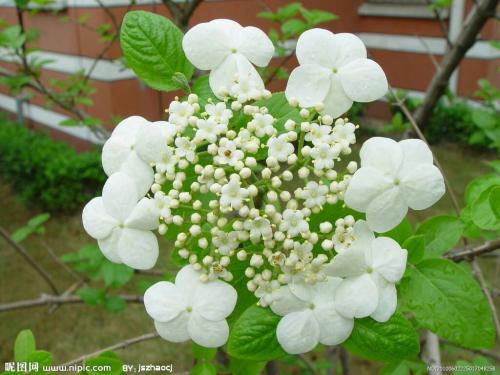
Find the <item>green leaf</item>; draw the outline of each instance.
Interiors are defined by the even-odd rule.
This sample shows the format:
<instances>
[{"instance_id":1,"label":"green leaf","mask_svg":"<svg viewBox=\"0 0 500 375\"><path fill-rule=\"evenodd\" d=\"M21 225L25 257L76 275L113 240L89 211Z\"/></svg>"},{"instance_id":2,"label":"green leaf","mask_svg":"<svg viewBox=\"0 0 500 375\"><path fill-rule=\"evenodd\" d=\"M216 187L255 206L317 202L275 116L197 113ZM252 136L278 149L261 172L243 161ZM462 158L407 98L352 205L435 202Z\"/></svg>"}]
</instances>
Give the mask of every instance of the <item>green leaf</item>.
<instances>
[{"instance_id":1,"label":"green leaf","mask_svg":"<svg viewBox=\"0 0 500 375\"><path fill-rule=\"evenodd\" d=\"M288 20L282 24L281 29L283 33L285 38L288 38L299 35L306 30L307 30L307 25L304 21L297 19L291 19L289 20Z\"/></svg>"},{"instance_id":2,"label":"green leaf","mask_svg":"<svg viewBox=\"0 0 500 375\"><path fill-rule=\"evenodd\" d=\"M104 290L100 289L96 289L88 287L84 287L84 288L79 289L78 294L82 300L86 303L90 305L96 305L104 302L105 297L105 293Z\"/></svg>"},{"instance_id":3,"label":"green leaf","mask_svg":"<svg viewBox=\"0 0 500 375\"><path fill-rule=\"evenodd\" d=\"M29 227L35 228L41 225L50 219L50 214L48 213L43 213L38 215L37 215L29 220L27 224L28 224Z\"/></svg>"},{"instance_id":4,"label":"green leaf","mask_svg":"<svg viewBox=\"0 0 500 375\"><path fill-rule=\"evenodd\" d=\"M400 361L389 363L383 367L379 375L406 375L410 374L417 375L422 375L427 374L427 366L422 360L418 359L409 360L405 359Z\"/></svg>"},{"instance_id":5,"label":"green leaf","mask_svg":"<svg viewBox=\"0 0 500 375\"><path fill-rule=\"evenodd\" d=\"M217 348L209 348L203 347L193 342L192 347L192 353L194 358L197 359L202 359L209 360L214 358L217 352Z\"/></svg>"},{"instance_id":6,"label":"green leaf","mask_svg":"<svg viewBox=\"0 0 500 375\"><path fill-rule=\"evenodd\" d=\"M97 366L109 366L110 371L96 370L89 370L86 372L90 375L117 375L122 374L122 370L123 362L118 358L116 356L114 357L106 353L104 353L99 356L95 358L89 359L85 361L85 365L89 366L90 369L95 368L100 368Z\"/></svg>"},{"instance_id":7,"label":"green leaf","mask_svg":"<svg viewBox=\"0 0 500 375\"><path fill-rule=\"evenodd\" d=\"M209 83L209 79L208 75L203 75L196 79L192 86L191 91L198 95L200 107L204 110L204 107L207 103L210 98L215 102L219 100L217 98L210 87Z\"/></svg>"},{"instance_id":8,"label":"green leaf","mask_svg":"<svg viewBox=\"0 0 500 375\"><path fill-rule=\"evenodd\" d=\"M290 18L298 14L302 8L302 4L299 2L294 2L284 6L277 9L276 15L278 20L283 21L288 18Z\"/></svg>"},{"instance_id":9,"label":"green leaf","mask_svg":"<svg viewBox=\"0 0 500 375\"><path fill-rule=\"evenodd\" d=\"M28 356L28 362L32 362L31 363L35 362L40 364L40 366L47 366L51 364L53 359L52 354L49 352L41 350L37 350L33 352L31 352Z\"/></svg>"},{"instance_id":10,"label":"green leaf","mask_svg":"<svg viewBox=\"0 0 500 375\"><path fill-rule=\"evenodd\" d=\"M424 255L425 247L425 237L422 235L417 235L409 237L403 244L402 247L408 251L408 261L411 263L416 264L421 261Z\"/></svg>"},{"instance_id":11,"label":"green leaf","mask_svg":"<svg viewBox=\"0 0 500 375\"><path fill-rule=\"evenodd\" d=\"M472 348L490 347L494 344L495 332L490 309L487 301L478 284L468 272L451 261L444 259L426 259L415 266L410 264L407 271L408 276L403 279L400 285L400 299L404 310L411 312L419 324L446 339L465 347Z\"/></svg>"},{"instance_id":12,"label":"green leaf","mask_svg":"<svg viewBox=\"0 0 500 375\"><path fill-rule=\"evenodd\" d=\"M479 177L470 182L467 187L465 193L465 201L467 205L471 204L479 197L482 192L486 190L490 187L494 185L500 185L500 175L496 174L488 174Z\"/></svg>"},{"instance_id":13,"label":"green leaf","mask_svg":"<svg viewBox=\"0 0 500 375\"><path fill-rule=\"evenodd\" d=\"M101 271L106 287L119 287L125 285L132 277L134 273L133 269L123 264L119 264L113 263L109 261L104 261L101 267Z\"/></svg>"},{"instance_id":14,"label":"green leaf","mask_svg":"<svg viewBox=\"0 0 500 375\"><path fill-rule=\"evenodd\" d=\"M411 224L408 219L408 218L405 217L401 223L391 230L382 234L383 236L392 238L393 239L401 245L412 235L413 231Z\"/></svg>"},{"instance_id":15,"label":"green leaf","mask_svg":"<svg viewBox=\"0 0 500 375\"><path fill-rule=\"evenodd\" d=\"M289 118L299 124L303 121L301 117L298 109L291 106L285 96L284 92L275 92L270 99L265 99L257 101L253 104L260 107L265 106L268 110L271 115L276 119L275 127L278 131L279 135L285 131L284 126L285 123Z\"/></svg>"},{"instance_id":16,"label":"green leaf","mask_svg":"<svg viewBox=\"0 0 500 375\"><path fill-rule=\"evenodd\" d=\"M191 78L193 71L193 67L184 54L182 47L183 33L168 19L159 15L144 11L133 11L127 13L124 18L120 34L121 47L127 64L147 85L157 90L170 91L181 88L179 84L173 77L178 73L182 73L187 80Z\"/></svg>"},{"instance_id":17,"label":"green leaf","mask_svg":"<svg viewBox=\"0 0 500 375\"><path fill-rule=\"evenodd\" d=\"M481 109L477 109L472 112L472 119L475 124L482 129L489 129L494 128L497 122L497 118L493 113Z\"/></svg>"},{"instance_id":18,"label":"green leaf","mask_svg":"<svg viewBox=\"0 0 500 375\"><path fill-rule=\"evenodd\" d=\"M265 361L261 362L245 360L230 357L229 368L231 374L236 375L259 375L265 367L266 363Z\"/></svg>"},{"instance_id":19,"label":"green leaf","mask_svg":"<svg viewBox=\"0 0 500 375\"><path fill-rule=\"evenodd\" d=\"M126 308L126 301L121 297L117 295L109 295L105 297L104 304L104 308L108 311L112 313L116 313L121 311Z\"/></svg>"},{"instance_id":20,"label":"green leaf","mask_svg":"<svg viewBox=\"0 0 500 375\"><path fill-rule=\"evenodd\" d=\"M192 369L190 373L192 375L215 375L217 374L217 370L215 366L211 363L204 362L200 362L195 365Z\"/></svg>"},{"instance_id":21,"label":"green leaf","mask_svg":"<svg viewBox=\"0 0 500 375\"><path fill-rule=\"evenodd\" d=\"M304 9L301 11L302 15L307 22L309 26L315 26L321 23L323 23L337 19L338 19L338 16L330 12L314 9L310 10Z\"/></svg>"},{"instance_id":22,"label":"green leaf","mask_svg":"<svg viewBox=\"0 0 500 375\"><path fill-rule=\"evenodd\" d=\"M424 235L426 245L425 254L425 258L438 257L455 247L461 238L464 229L464 225L456 216L442 215L429 218L417 227L416 234L420 235Z\"/></svg>"},{"instance_id":23,"label":"green leaf","mask_svg":"<svg viewBox=\"0 0 500 375\"><path fill-rule=\"evenodd\" d=\"M16 362L28 362L29 357L36 349L35 339L33 334L31 330L27 329L28 330L23 330L17 335L14 346L14 357Z\"/></svg>"},{"instance_id":24,"label":"green leaf","mask_svg":"<svg viewBox=\"0 0 500 375\"><path fill-rule=\"evenodd\" d=\"M489 202L493 212L497 218L498 219L500 220L500 187L496 187L490 191L489 198Z\"/></svg>"},{"instance_id":25,"label":"green leaf","mask_svg":"<svg viewBox=\"0 0 500 375\"><path fill-rule=\"evenodd\" d=\"M266 361L278 358L286 354L280 346L276 337L276 328L281 317L274 314L270 309L259 307L254 305L250 307L237 319L232 328L227 345L227 350L228 354L236 358L255 361Z\"/></svg>"},{"instance_id":26,"label":"green leaf","mask_svg":"<svg viewBox=\"0 0 500 375\"><path fill-rule=\"evenodd\" d=\"M19 243L23 241L25 239L31 234L33 233L33 229L27 226L17 229L11 236L11 237L15 242Z\"/></svg>"},{"instance_id":27,"label":"green leaf","mask_svg":"<svg viewBox=\"0 0 500 375\"><path fill-rule=\"evenodd\" d=\"M480 228L486 230L490 230L494 231L500 229L500 221L499 217L497 213L499 209L498 198L497 199L497 205L495 206L491 204L490 198L492 193L498 196L498 192L500 191L500 185L493 185L486 190L482 192L478 198L472 203L471 210L471 216L474 223Z\"/></svg>"},{"instance_id":28,"label":"green leaf","mask_svg":"<svg viewBox=\"0 0 500 375\"><path fill-rule=\"evenodd\" d=\"M386 323L380 323L370 318L359 319L355 320L355 325L352 333L348 340L342 344L347 349L354 354L365 358L377 361L389 362L407 358L415 357L419 351L419 342L417 333L411 323L404 318L401 314L396 313Z\"/></svg>"}]
</instances>

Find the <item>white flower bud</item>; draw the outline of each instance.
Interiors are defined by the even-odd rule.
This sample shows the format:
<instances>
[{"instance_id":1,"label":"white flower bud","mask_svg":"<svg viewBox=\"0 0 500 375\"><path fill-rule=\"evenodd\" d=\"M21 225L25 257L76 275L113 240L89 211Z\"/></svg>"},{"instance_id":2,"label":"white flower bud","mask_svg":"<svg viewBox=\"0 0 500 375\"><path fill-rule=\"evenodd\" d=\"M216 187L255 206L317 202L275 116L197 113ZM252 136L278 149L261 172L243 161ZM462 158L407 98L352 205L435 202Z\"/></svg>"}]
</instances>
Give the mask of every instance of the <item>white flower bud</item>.
<instances>
[{"instance_id":1,"label":"white flower bud","mask_svg":"<svg viewBox=\"0 0 500 375\"><path fill-rule=\"evenodd\" d=\"M296 122L290 119L289 119L285 122L284 127L287 131L292 131L294 130L296 126Z\"/></svg>"},{"instance_id":2,"label":"white flower bud","mask_svg":"<svg viewBox=\"0 0 500 375\"><path fill-rule=\"evenodd\" d=\"M331 232L333 228L332 224L329 222L322 222L320 225L320 232L325 234Z\"/></svg>"},{"instance_id":3,"label":"white flower bud","mask_svg":"<svg viewBox=\"0 0 500 375\"><path fill-rule=\"evenodd\" d=\"M355 173L358 167L356 162L354 161L352 161L348 163L347 168L348 172L352 174Z\"/></svg>"},{"instance_id":4,"label":"white flower bud","mask_svg":"<svg viewBox=\"0 0 500 375\"><path fill-rule=\"evenodd\" d=\"M250 265L253 267L258 268L262 266L264 262L262 256L259 254L253 254L250 260Z\"/></svg>"},{"instance_id":5,"label":"white flower bud","mask_svg":"<svg viewBox=\"0 0 500 375\"><path fill-rule=\"evenodd\" d=\"M246 251L242 249L243 250L238 251L236 255L237 255L237 259L240 261L242 261L246 260L247 256L247 252Z\"/></svg>"},{"instance_id":6,"label":"white flower bud","mask_svg":"<svg viewBox=\"0 0 500 375\"><path fill-rule=\"evenodd\" d=\"M198 241L198 246L203 249L206 249L207 248L209 244L207 239L205 238L200 238Z\"/></svg>"},{"instance_id":7,"label":"white flower bud","mask_svg":"<svg viewBox=\"0 0 500 375\"><path fill-rule=\"evenodd\" d=\"M158 230L159 234L162 235L166 234L167 230L168 229L166 224L163 223L159 225Z\"/></svg>"},{"instance_id":8,"label":"white flower bud","mask_svg":"<svg viewBox=\"0 0 500 375\"><path fill-rule=\"evenodd\" d=\"M249 278L250 278L254 277L255 273L255 270L253 268L249 267L248 266L245 270L245 276Z\"/></svg>"},{"instance_id":9,"label":"white flower bud","mask_svg":"<svg viewBox=\"0 0 500 375\"><path fill-rule=\"evenodd\" d=\"M261 173L263 179L269 179L271 177L272 173L270 169L268 168L264 168Z\"/></svg>"}]
</instances>

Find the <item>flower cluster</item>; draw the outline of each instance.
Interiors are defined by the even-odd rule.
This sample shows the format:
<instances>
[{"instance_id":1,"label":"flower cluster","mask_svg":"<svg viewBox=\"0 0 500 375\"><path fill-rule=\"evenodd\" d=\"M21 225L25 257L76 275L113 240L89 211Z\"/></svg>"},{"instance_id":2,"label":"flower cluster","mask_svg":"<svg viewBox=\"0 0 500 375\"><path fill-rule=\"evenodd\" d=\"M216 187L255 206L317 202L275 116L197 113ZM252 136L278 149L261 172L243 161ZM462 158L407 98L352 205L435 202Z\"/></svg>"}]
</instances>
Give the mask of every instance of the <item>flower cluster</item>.
<instances>
[{"instance_id":1,"label":"flower cluster","mask_svg":"<svg viewBox=\"0 0 500 375\"><path fill-rule=\"evenodd\" d=\"M160 335L167 340L177 342L191 339L204 347L218 347L227 341L229 329L225 319L233 312L238 294L230 282L247 278L246 288L254 294L257 304L281 316L276 333L279 343L288 353L302 353L313 349L317 344L336 345L347 339L352 331L355 318L370 317L381 322L387 321L397 308L396 285L405 271L407 252L392 239L374 234L390 230L402 220L408 208L423 209L435 203L444 193L443 177L432 163L432 153L420 140L393 141L385 138L372 138L361 147L360 168L355 161L344 163L356 141L356 125L339 116L349 109L353 101L371 101L383 96L388 86L384 73L376 63L367 59L363 43L353 34L333 34L325 30L315 29L304 33L298 41L297 50L300 65L291 75L283 102L278 105L288 107L288 111L271 110L270 103L284 97L268 92L253 65L266 66L273 54L272 44L262 31L227 20L217 20L193 27L184 37L183 47L188 59L199 69L210 70L210 87L219 100L203 104L196 93L170 103L168 121L150 122L140 117L130 117L119 124L103 148L103 166L109 177L101 197L93 199L84 209L83 220L86 231L98 241L103 254L110 260L139 269L152 268L158 256L158 244L152 230L175 237L175 256L184 264L174 283L158 282L145 293L145 305ZM339 214L344 205L366 215L366 220L356 220L352 214Z\"/></svg>"}]
</instances>

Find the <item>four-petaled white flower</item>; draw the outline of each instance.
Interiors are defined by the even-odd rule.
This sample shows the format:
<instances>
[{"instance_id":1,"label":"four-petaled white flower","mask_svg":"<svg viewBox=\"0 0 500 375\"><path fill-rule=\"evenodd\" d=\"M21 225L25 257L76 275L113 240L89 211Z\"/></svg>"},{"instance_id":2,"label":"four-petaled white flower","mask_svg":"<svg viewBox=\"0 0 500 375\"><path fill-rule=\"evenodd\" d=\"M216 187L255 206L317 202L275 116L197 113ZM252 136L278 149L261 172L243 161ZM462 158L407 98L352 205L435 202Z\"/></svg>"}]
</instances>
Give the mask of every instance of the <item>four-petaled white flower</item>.
<instances>
[{"instance_id":1,"label":"four-petaled white flower","mask_svg":"<svg viewBox=\"0 0 500 375\"><path fill-rule=\"evenodd\" d=\"M98 240L99 247L106 258L115 263L123 263L135 269L150 269L155 265L159 252L157 239L151 231L158 228L159 215L154 200L146 198L140 198L133 180L122 172L117 172L108 179L103 188L102 197L93 198L85 207L82 214L83 225L87 233L92 237Z\"/></svg>"},{"instance_id":2,"label":"four-petaled white flower","mask_svg":"<svg viewBox=\"0 0 500 375\"><path fill-rule=\"evenodd\" d=\"M219 135L227 130L226 124L220 123L212 118L207 119L199 119L196 124L198 129L196 132L195 139L201 141L206 140L210 143L215 143L217 140Z\"/></svg>"},{"instance_id":3,"label":"four-petaled white flower","mask_svg":"<svg viewBox=\"0 0 500 375\"><path fill-rule=\"evenodd\" d=\"M334 159L337 158L340 152L339 149L326 143L323 143L319 145L312 148L310 154L313 159L313 163L315 168L320 170L325 169L329 169L333 168L334 164Z\"/></svg>"},{"instance_id":4,"label":"four-petaled white flower","mask_svg":"<svg viewBox=\"0 0 500 375\"><path fill-rule=\"evenodd\" d=\"M235 166L237 162L241 160L244 156L243 151L237 149L236 143L227 139L228 138L222 138L218 150L218 155L213 160L219 164L223 165L227 164L231 166Z\"/></svg>"},{"instance_id":5,"label":"four-petaled white flower","mask_svg":"<svg viewBox=\"0 0 500 375\"><path fill-rule=\"evenodd\" d=\"M331 277L323 282L319 282L314 285L303 285L299 289L292 286L282 286L280 298L270 305L273 312L283 317L278 324L276 333L278 341L285 351L291 354L299 354L313 350L320 343L326 345L338 345L349 337L353 329L354 321L339 314L334 301L335 292L342 279L335 277Z\"/></svg>"},{"instance_id":6,"label":"four-petaled white flower","mask_svg":"<svg viewBox=\"0 0 500 375\"><path fill-rule=\"evenodd\" d=\"M395 311L397 304L397 297L395 285L402 277L405 271L407 256L407 250L401 248L397 242L387 237L376 237L364 221L360 221L355 224L354 233L355 239L349 248L334 257L330 264L325 267L325 274L344 278L340 283L335 294L335 304L338 311L343 315L347 317L361 318L369 316L380 322L386 322Z\"/></svg>"},{"instance_id":7,"label":"four-petaled white flower","mask_svg":"<svg viewBox=\"0 0 500 375\"><path fill-rule=\"evenodd\" d=\"M249 80L251 86L256 86L260 89L265 88L262 80L252 63L260 67L266 67L274 53L274 47L271 41L263 31L254 27L243 27L235 21L224 19L219 19L196 25L187 32L182 41L183 48L187 57L194 66L202 70L210 70L209 81L210 86L215 95L222 99L224 90L229 92L236 81Z\"/></svg>"},{"instance_id":8,"label":"four-petaled white flower","mask_svg":"<svg viewBox=\"0 0 500 375\"><path fill-rule=\"evenodd\" d=\"M356 171L349 183L344 199L347 206L361 212L365 212L368 224L372 230L382 233L392 229L400 223L406 214L409 207L415 210L421 210L429 207L438 201L443 195L445 191L444 181L441 173L438 168L433 165L433 157L430 149L422 140L410 139L397 142L389 138L373 137L364 143L360 151L361 168Z\"/></svg>"},{"instance_id":9,"label":"four-petaled white flower","mask_svg":"<svg viewBox=\"0 0 500 375\"><path fill-rule=\"evenodd\" d=\"M175 145L176 147L175 151L177 157L184 158L190 162L194 162L196 155L196 142L192 141L187 137L177 137L175 140Z\"/></svg>"},{"instance_id":10,"label":"four-petaled white flower","mask_svg":"<svg viewBox=\"0 0 500 375\"><path fill-rule=\"evenodd\" d=\"M153 318L156 330L163 339L173 342L183 342L191 339L196 343L205 347L219 347L225 344L229 333L229 329L226 318L234 309L237 298L236 290L230 285L220 280L215 280L204 283L200 281L200 274L189 265L181 269L176 276L175 283L160 281L149 288L144 295L144 302L147 313Z\"/></svg>"},{"instance_id":11,"label":"four-petaled white flower","mask_svg":"<svg viewBox=\"0 0 500 375\"><path fill-rule=\"evenodd\" d=\"M275 129L273 125L275 119L269 114L256 113L253 120L249 123L249 127L255 128L254 132L256 136L260 138L266 135L270 136L275 133Z\"/></svg>"},{"instance_id":12,"label":"four-petaled white flower","mask_svg":"<svg viewBox=\"0 0 500 375\"><path fill-rule=\"evenodd\" d=\"M234 231L229 232L229 233L221 230L216 233L212 238L212 242L221 255L229 255L231 251L235 250L239 246L238 236L238 232Z\"/></svg>"},{"instance_id":13,"label":"four-petaled white flower","mask_svg":"<svg viewBox=\"0 0 500 375\"><path fill-rule=\"evenodd\" d=\"M279 227L280 231L286 231L290 237L297 237L300 233L304 233L308 231L309 225L305 219L303 213L299 210L286 209L283 213L283 217Z\"/></svg>"},{"instance_id":14,"label":"four-petaled white flower","mask_svg":"<svg viewBox=\"0 0 500 375\"><path fill-rule=\"evenodd\" d=\"M287 161L288 156L294 152L294 148L293 144L289 142L287 134L282 134L281 136L275 137L269 139L267 144L268 146L268 156L276 158L279 162L283 162Z\"/></svg>"},{"instance_id":15,"label":"four-petaled white flower","mask_svg":"<svg viewBox=\"0 0 500 375\"><path fill-rule=\"evenodd\" d=\"M233 116L233 112L227 108L225 102L221 102L214 104L208 104L204 107L206 112L209 116L209 118L219 123L227 125L229 121Z\"/></svg>"},{"instance_id":16,"label":"four-petaled white flower","mask_svg":"<svg viewBox=\"0 0 500 375\"><path fill-rule=\"evenodd\" d=\"M336 142L341 144L343 148L347 148L350 145L355 143L356 141L355 131L356 127L353 123L347 123L343 124L336 124L332 131L332 140Z\"/></svg>"},{"instance_id":17,"label":"four-petaled white flower","mask_svg":"<svg viewBox=\"0 0 500 375\"><path fill-rule=\"evenodd\" d=\"M334 34L328 30L320 29L311 29L300 35L297 45L296 53L300 66L294 69L291 74L285 92L288 99L295 98L302 107L312 107L321 103L325 106L321 113L337 117L349 110L354 101L359 102L371 102L383 96L387 92L388 86L386 77L380 66L372 60L368 59L366 49L362 41L355 34L345 33Z\"/></svg>"},{"instance_id":18,"label":"four-petaled white flower","mask_svg":"<svg viewBox=\"0 0 500 375\"><path fill-rule=\"evenodd\" d=\"M154 173L150 164L154 163L159 159L160 155L167 147L166 128L172 128L169 124L165 122L152 123L139 116L132 116L125 119L118 124L113 131L110 138L106 142L103 147L102 156L102 163L105 173L109 176L117 172L123 172L130 176L136 184L139 194L144 195L150 188L153 182Z\"/></svg>"},{"instance_id":19,"label":"four-petaled white flower","mask_svg":"<svg viewBox=\"0 0 500 375\"><path fill-rule=\"evenodd\" d=\"M326 195L328 192L328 187L324 185L319 184L315 181L309 181L303 191L301 196L305 199L304 205L309 208L318 207L322 206L326 201Z\"/></svg>"},{"instance_id":20,"label":"four-petaled white flower","mask_svg":"<svg viewBox=\"0 0 500 375\"><path fill-rule=\"evenodd\" d=\"M172 101L169 106L169 122L175 126L176 131L180 133L184 131L184 130L188 124L189 119L194 113L195 109L191 104L186 102Z\"/></svg>"},{"instance_id":21,"label":"four-petaled white flower","mask_svg":"<svg viewBox=\"0 0 500 375\"><path fill-rule=\"evenodd\" d=\"M320 125L316 123L310 123L310 129L305 136L305 140L313 143L313 145L317 146L323 143L329 143L331 137L330 133L332 129L330 126L324 125Z\"/></svg>"},{"instance_id":22,"label":"four-petaled white flower","mask_svg":"<svg viewBox=\"0 0 500 375\"><path fill-rule=\"evenodd\" d=\"M261 238L268 241L272 236L272 228L269 220L265 218L259 216L253 219L249 219L244 222L244 228L250 232L250 239L255 242L259 241Z\"/></svg>"},{"instance_id":23,"label":"four-petaled white flower","mask_svg":"<svg viewBox=\"0 0 500 375\"><path fill-rule=\"evenodd\" d=\"M243 204L243 200L248 197L248 190L241 187L241 181L237 178L231 178L229 182L221 187L221 192L220 201L221 207L230 207L236 210L240 208Z\"/></svg>"}]
</instances>

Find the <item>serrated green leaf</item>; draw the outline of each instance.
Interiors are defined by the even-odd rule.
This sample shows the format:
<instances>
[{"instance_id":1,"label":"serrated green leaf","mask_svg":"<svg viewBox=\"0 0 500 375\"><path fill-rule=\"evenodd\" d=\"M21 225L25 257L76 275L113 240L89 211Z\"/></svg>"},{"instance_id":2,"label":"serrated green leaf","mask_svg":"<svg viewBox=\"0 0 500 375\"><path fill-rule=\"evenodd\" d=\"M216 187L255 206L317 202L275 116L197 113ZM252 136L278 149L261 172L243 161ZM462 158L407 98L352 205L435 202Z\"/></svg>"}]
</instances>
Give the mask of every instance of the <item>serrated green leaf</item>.
<instances>
[{"instance_id":1,"label":"serrated green leaf","mask_svg":"<svg viewBox=\"0 0 500 375\"><path fill-rule=\"evenodd\" d=\"M28 330L22 330L17 336L14 345L14 358L16 362L28 362L29 355L36 351L36 345L34 336L31 330L27 329Z\"/></svg>"},{"instance_id":2,"label":"serrated green leaf","mask_svg":"<svg viewBox=\"0 0 500 375\"><path fill-rule=\"evenodd\" d=\"M160 15L144 11L132 11L125 14L120 34L120 42L127 65L148 85L156 90L171 91L180 88L179 83L174 80L174 75L181 72L188 81L192 75L193 67L184 54L182 47L183 33L168 19Z\"/></svg>"},{"instance_id":3,"label":"serrated green leaf","mask_svg":"<svg viewBox=\"0 0 500 375\"><path fill-rule=\"evenodd\" d=\"M266 361L278 358L286 354L278 343L276 336L276 328L281 318L273 313L270 309L259 307L254 305L248 308L235 322L230 333L227 345L227 350L228 354L236 358L255 361Z\"/></svg>"},{"instance_id":4,"label":"serrated green leaf","mask_svg":"<svg viewBox=\"0 0 500 375\"><path fill-rule=\"evenodd\" d=\"M424 236L426 245L424 257L429 258L434 257L438 257L449 251L455 247L463 234L464 226L463 222L454 216L446 215L442 215L429 218L417 227L416 234Z\"/></svg>"},{"instance_id":5,"label":"serrated green leaf","mask_svg":"<svg viewBox=\"0 0 500 375\"><path fill-rule=\"evenodd\" d=\"M285 38L289 38L295 36L297 36L304 32L308 28L307 24L303 21L298 19L289 19L282 24L281 29Z\"/></svg>"},{"instance_id":6,"label":"serrated green leaf","mask_svg":"<svg viewBox=\"0 0 500 375\"><path fill-rule=\"evenodd\" d=\"M355 325L352 333L348 340L341 344L348 350L354 354L365 358L378 361L389 362L407 358L415 357L419 351L419 343L418 336L412 324L408 321L400 314L397 313L392 316L390 320L384 323L380 323L370 318L359 319L355 320Z\"/></svg>"},{"instance_id":7,"label":"serrated green leaf","mask_svg":"<svg viewBox=\"0 0 500 375\"><path fill-rule=\"evenodd\" d=\"M451 261L444 259L427 259L414 266L410 264L408 268L407 277L403 278L399 287L399 295L403 310L411 312L420 325L432 331L441 337L465 347L472 348L490 347L494 344L495 332L490 309L487 301L478 284L468 272Z\"/></svg>"},{"instance_id":8,"label":"serrated green leaf","mask_svg":"<svg viewBox=\"0 0 500 375\"><path fill-rule=\"evenodd\" d=\"M491 204L490 197L492 193L496 192L496 196L500 190L500 184L491 186L480 194L478 198L472 203L471 208L471 217L474 223L481 229L494 231L500 229L500 219L498 215L499 205L494 206Z\"/></svg>"},{"instance_id":9,"label":"serrated green leaf","mask_svg":"<svg viewBox=\"0 0 500 375\"><path fill-rule=\"evenodd\" d=\"M423 258L425 249L425 237L422 235L416 235L410 237L403 243L402 247L408 251L408 260L410 263L417 264Z\"/></svg>"}]
</instances>

